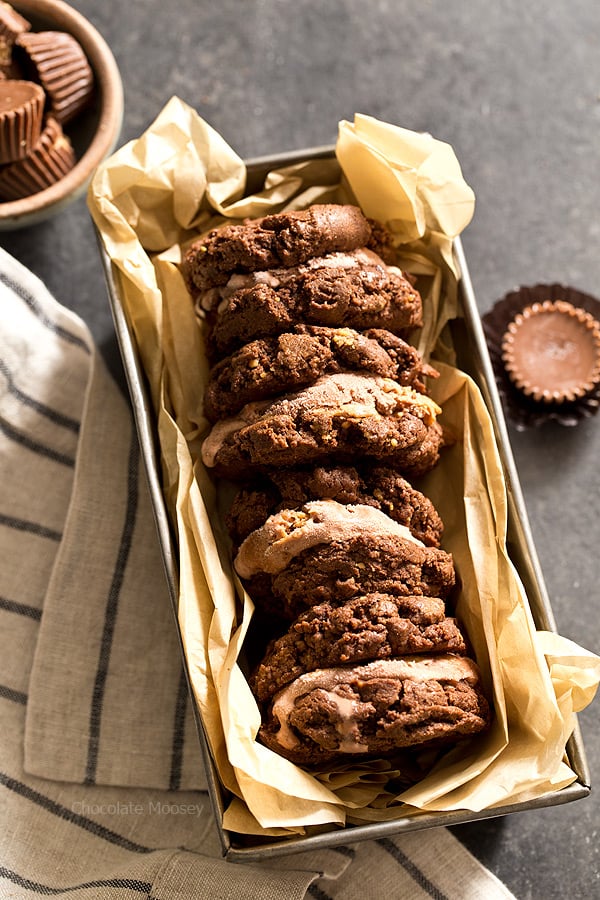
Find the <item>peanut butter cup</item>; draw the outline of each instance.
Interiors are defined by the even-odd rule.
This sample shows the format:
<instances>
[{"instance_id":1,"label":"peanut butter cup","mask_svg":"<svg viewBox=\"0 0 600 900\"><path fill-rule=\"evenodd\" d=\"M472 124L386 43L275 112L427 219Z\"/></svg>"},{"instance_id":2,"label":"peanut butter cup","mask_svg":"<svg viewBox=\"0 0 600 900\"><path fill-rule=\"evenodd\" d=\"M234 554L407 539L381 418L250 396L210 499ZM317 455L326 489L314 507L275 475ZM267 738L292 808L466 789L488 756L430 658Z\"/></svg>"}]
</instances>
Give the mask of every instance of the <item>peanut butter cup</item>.
<instances>
[{"instance_id":1,"label":"peanut butter cup","mask_svg":"<svg viewBox=\"0 0 600 900\"><path fill-rule=\"evenodd\" d=\"M7 78L20 78L12 57L14 43L18 35L31 28L30 23L8 4L0 0L0 80Z\"/></svg>"},{"instance_id":2,"label":"peanut butter cup","mask_svg":"<svg viewBox=\"0 0 600 900\"><path fill-rule=\"evenodd\" d=\"M53 185L71 170L76 162L73 148L69 139L63 132L61 125L55 118L48 117L46 125L38 142L26 158L18 160L4 167L0 172L0 201L16 200L32 195Z\"/></svg>"},{"instance_id":3,"label":"peanut butter cup","mask_svg":"<svg viewBox=\"0 0 600 900\"><path fill-rule=\"evenodd\" d=\"M92 98L94 89L94 79L91 67L80 44L72 35L62 32L46 31L34 33L21 33L15 43L15 57L30 77L39 82L46 92L49 106L48 110L62 125L69 121L88 105Z\"/></svg>"},{"instance_id":4,"label":"peanut butter cup","mask_svg":"<svg viewBox=\"0 0 600 900\"><path fill-rule=\"evenodd\" d=\"M7 46L11 47L19 35L31 29L31 24L26 18L21 15L8 3L0 0L0 37Z\"/></svg>"},{"instance_id":5,"label":"peanut butter cup","mask_svg":"<svg viewBox=\"0 0 600 900\"><path fill-rule=\"evenodd\" d=\"M0 81L0 165L8 164L25 158L37 143L41 134L45 97L42 88L33 82L7 79Z\"/></svg>"},{"instance_id":6,"label":"peanut butter cup","mask_svg":"<svg viewBox=\"0 0 600 900\"><path fill-rule=\"evenodd\" d=\"M502 358L508 375L515 387L528 397L539 403L558 404L573 402L589 393L600 381L600 323L589 313L565 301L546 300L526 307L510 322L502 340Z\"/></svg>"}]
</instances>

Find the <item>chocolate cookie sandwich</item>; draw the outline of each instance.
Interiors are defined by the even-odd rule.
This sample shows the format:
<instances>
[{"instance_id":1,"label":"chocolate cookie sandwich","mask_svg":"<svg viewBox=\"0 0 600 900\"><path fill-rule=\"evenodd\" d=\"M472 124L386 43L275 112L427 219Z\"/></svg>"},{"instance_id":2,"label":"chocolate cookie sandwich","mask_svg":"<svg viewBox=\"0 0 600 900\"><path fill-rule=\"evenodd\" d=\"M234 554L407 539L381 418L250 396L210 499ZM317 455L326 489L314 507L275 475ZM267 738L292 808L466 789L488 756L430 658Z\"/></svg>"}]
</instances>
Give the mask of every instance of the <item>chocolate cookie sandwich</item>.
<instances>
[{"instance_id":1,"label":"chocolate cookie sandwich","mask_svg":"<svg viewBox=\"0 0 600 900\"><path fill-rule=\"evenodd\" d=\"M304 673L319 669L360 664L379 659L426 653L439 654L446 653L467 654L466 642L456 620L445 615L445 605L442 599L419 596L394 596L376 593L357 597L340 606L330 603L318 604L299 616L284 635L272 641L250 681L255 696L262 703L271 699L278 691Z\"/></svg>"},{"instance_id":2,"label":"chocolate cookie sandwich","mask_svg":"<svg viewBox=\"0 0 600 900\"><path fill-rule=\"evenodd\" d=\"M376 592L403 596L415 594L446 599L456 582L452 556L439 548L426 547L405 527L395 522L379 510L365 505L344 505L328 500L309 502L299 509L282 511L272 516L243 542L234 560L234 567L256 604L282 619L292 620L307 608L325 602L340 604L358 595Z\"/></svg>"},{"instance_id":3,"label":"chocolate cookie sandwich","mask_svg":"<svg viewBox=\"0 0 600 900\"><path fill-rule=\"evenodd\" d=\"M264 744L294 763L308 767L320 766L335 761L389 755L403 748L453 742L482 731L489 723L489 707L481 688L480 673L475 663L465 656L442 655L380 660L357 666L319 669L301 675L277 693L269 707L258 737Z\"/></svg>"},{"instance_id":4,"label":"chocolate cookie sandwich","mask_svg":"<svg viewBox=\"0 0 600 900\"><path fill-rule=\"evenodd\" d=\"M247 403L294 391L310 384L324 375L351 371L372 374L394 379L400 384L424 390L423 376L438 376L436 370L424 363L416 349L397 336L383 329L371 329L363 333L347 328L298 325L293 330L272 338L251 341L212 368L204 397L204 413L211 422L234 415Z\"/></svg>"},{"instance_id":5,"label":"chocolate cookie sandwich","mask_svg":"<svg viewBox=\"0 0 600 900\"><path fill-rule=\"evenodd\" d=\"M295 325L304 323L357 329L380 328L405 336L412 330L422 324L422 303L420 295L411 282L398 267L386 265L378 255L364 247L353 251L312 259L297 267L232 276L222 288L204 294L198 299L210 325L207 345L209 356L213 359L227 355L242 344L260 337L268 337L292 330Z\"/></svg>"},{"instance_id":6,"label":"chocolate cookie sandwich","mask_svg":"<svg viewBox=\"0 0 600 900\"><path fill-rule=\"evenodd\" d=\"M193 295L227 282L231 275L299 265L312 258L338 251L351 250L368 245L371 235L371 226L358 207L350 205L316 204L305 210L280 213L215 229L191 245L186 253L183 268L188 285Z\"/></svg>"},{"instance_id":7,"label":"chocolate cookie sandwich","mask_svg":"<svg viewBox=\"0 0 600 900\"><path fill-rule=\"evenodd\" d=\"M357 464L353 466L324 465L273 470L244 485L235 495L227 514L226 525L236 549L250 533L263 525L270 516L282 509L294 509L311 500L333 500L342 504L362 504L379 509L395 521L409 528L414 537L427 546L439 547L443 531L443 523L430 499L416 489L396 470L387 466Z\"/></svg>"},{"instance_id":8,"label":"chocolate cookie sandwich","mask_svg":"<svg viewBox=\"0 0 600 900\"><path fill-rule=\"evenodd\" d=\"M203 443L202 456L205 465L219 475L235 479L246 477L250 471L311 463L318 464L327 459L346 460L361 457L385 461L406 473L419 474L434 466L443 442L442 429L435 420L440 409L430 398L387 378L349 373L322 376L306 389L273 400L247 404L237 415L216 423Z\"/></svg>"}]
</instances>

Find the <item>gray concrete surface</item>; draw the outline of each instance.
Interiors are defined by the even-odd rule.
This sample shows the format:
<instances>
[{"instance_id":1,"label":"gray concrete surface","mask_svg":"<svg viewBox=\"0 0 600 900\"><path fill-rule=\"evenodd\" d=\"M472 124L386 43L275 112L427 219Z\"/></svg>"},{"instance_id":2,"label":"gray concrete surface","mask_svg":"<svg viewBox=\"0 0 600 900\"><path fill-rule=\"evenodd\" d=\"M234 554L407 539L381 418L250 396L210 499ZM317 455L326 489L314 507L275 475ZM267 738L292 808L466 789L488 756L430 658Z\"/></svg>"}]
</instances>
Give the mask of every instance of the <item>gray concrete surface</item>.
<instances>
[{"instance_id":1,"label":"gray concrete surface","mask_svg":"<svg viewBox=\"0 0 600 900\"><path fill-rule=\"evenodd\" d=\"M417 0L181 0L167 4L159 0L77 0L72 4L91 19L109 42L122 71L126 102L122 142L138 136L174 93L196 108L243 157L333 143L338 121L360 111L412 129L423 129L452 144L477 198L476 214L463 240L481 313L517 284L559 281L600 296L600 6L596 0ZM572 429L552 425L531 432L509 431L534 536L560 633L600 653L599 577L600 415ZM600 896L600 802L594 788L590 797L570 804L459 827L454 832L520 898L588 900ZM120 367L96 246L83 199L52 221L22 232L0 234L0 244L43 278L57 298L84 317L118 378ZM600 780L600 699L580 717L593 786Z\"/></svg>"}]
</instances>

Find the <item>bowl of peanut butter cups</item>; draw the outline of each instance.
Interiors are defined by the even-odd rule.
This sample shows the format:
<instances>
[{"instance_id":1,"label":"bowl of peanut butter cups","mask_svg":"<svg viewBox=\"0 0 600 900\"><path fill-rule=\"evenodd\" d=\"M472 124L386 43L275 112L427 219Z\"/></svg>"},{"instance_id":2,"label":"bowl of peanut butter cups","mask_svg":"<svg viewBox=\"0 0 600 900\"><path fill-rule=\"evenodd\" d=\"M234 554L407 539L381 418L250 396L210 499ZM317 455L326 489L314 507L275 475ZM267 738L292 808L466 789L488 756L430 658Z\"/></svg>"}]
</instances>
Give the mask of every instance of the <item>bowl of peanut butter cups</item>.
<instances>
[{"instance_id":1,"label":"bowl of peanut butter cups","mask_svg":"<svg viewBox=\"0 0 600 900\"><path fill-rule=\"evenodd\" d=\"M123 91L121 77L111 50L94 26L78 12L61 0L17 0L13 3L0 1L0 230L9 230L33 225L52 216L84 193L93 173L101 161L113 151L120 133L123 114Z\"/></svg>"}]
</instances>

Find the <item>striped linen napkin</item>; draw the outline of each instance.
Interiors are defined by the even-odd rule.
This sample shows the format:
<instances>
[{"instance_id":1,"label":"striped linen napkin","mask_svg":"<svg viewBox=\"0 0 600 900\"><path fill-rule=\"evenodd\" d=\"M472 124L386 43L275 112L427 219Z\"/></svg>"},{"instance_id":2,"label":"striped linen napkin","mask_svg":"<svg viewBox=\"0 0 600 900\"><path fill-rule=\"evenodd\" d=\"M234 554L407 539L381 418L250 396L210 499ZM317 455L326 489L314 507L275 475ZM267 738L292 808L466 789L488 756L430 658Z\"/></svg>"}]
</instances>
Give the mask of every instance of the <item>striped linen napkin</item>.
<instances>
[{"instance_id":1,"label":"striped linen napkin","mask_svg":"<svg viewBox=\"0 0 600 900\"><path fill-rule=\"evenodd\" d=\"M156 900L233 897L291 900L298 898L444 898L462 900L509 898L513 895L444 828L239 866L223 861L211 811L150 504L129 406L110 376L83 321L56 302L39 280L0 248L0 547L0 897L145 898Z\"/></svg>"}]
</instances>

